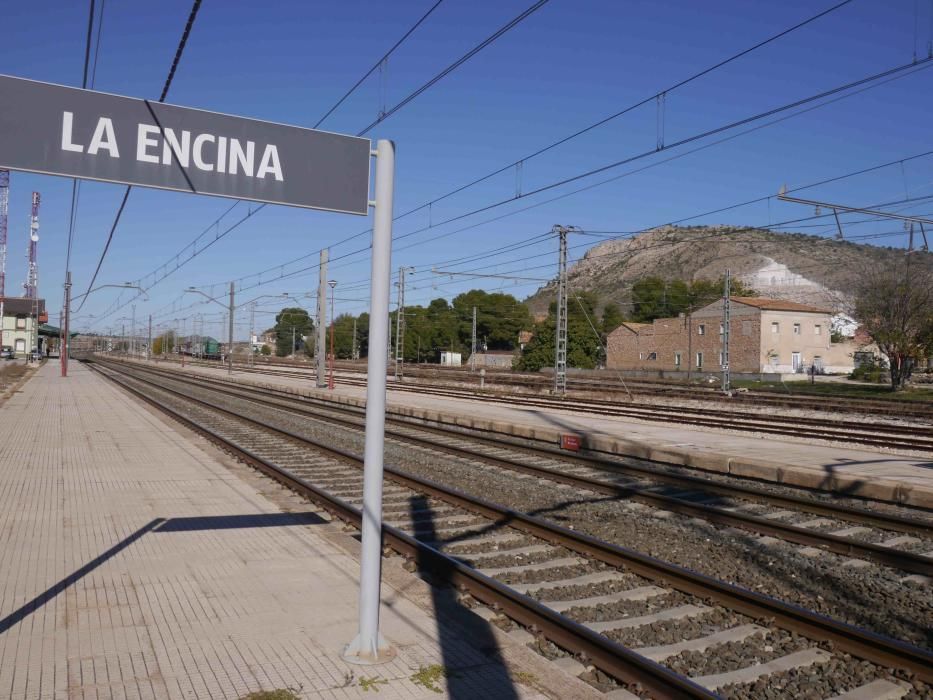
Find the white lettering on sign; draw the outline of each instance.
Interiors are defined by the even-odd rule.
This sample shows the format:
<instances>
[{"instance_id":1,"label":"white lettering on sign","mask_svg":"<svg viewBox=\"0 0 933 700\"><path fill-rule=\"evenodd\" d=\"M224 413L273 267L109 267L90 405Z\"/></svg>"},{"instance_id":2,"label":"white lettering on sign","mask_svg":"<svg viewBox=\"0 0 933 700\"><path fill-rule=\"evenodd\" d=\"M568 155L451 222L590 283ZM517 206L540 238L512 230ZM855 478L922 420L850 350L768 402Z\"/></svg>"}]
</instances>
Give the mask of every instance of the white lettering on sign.
<instances>
[{"instance_id":1,"label":"white lettering on sign","mask_svg":"<svg viewBox=\"0 0 933 700\"><path fill-rule=\"evenodd\" d=\"M161 129L156 125L141 123L137 125L135 157L137 161L170 167L174 159L182 168L188 168L190 164L202 171L245 175L261 179L271 176L278 182L285 181L277 147L273 144L264 145L262 155L256 168L256 143L207 133L192 135L191 131L183 130L178 133L170 128ZM113 121L107 117L99 117L86 151L88 155L97 155L104 151L112 158L121 158ZM84 154L85 148L83 144L75 141L73 112L64 111L62 119L61 150Z\"/></svg>"}]
</instances>

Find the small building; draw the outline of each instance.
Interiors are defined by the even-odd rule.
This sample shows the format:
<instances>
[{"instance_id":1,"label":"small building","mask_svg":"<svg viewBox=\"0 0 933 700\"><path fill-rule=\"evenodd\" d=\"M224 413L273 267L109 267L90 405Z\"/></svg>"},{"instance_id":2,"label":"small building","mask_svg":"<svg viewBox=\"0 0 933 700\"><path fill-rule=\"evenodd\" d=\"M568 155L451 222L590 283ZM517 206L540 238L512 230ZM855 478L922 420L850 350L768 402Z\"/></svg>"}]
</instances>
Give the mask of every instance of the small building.
<instances>
[{"instance_id":1,"label":"small building","mask_svg":"<svg viewBox=\"0 0 933 700\"><path fill-rule=\"evenodd\" d=\"M440 356L440 364L443 366L449 366L458 367L462 366L462 354L459 352L445 351L441 351Z\"/></svg>"},{"instance_id":2,"label":"small building","mask_svg":"<svg viewBox=\"0 0 933 700\"><path fill-rule=\"evenodd\" d=\"M48 336L40 334L40 325L48 321L44 299L36 299L21 297L4 297L2 301L3 308L2 325L2 348L11 348L16 358L26 358L33 349L42 354L46 354Z\"/></svg>"},{"instance_id":3,"label":"small building","mask_svg":"<svg viewBox=\"0 0 933 700\"><path fill-rule=\"evenodd\" d=\"M806 372L813 366L818 372L843 373L853 370L857 341L831 342L832 314L829 310L790 301L752 297L731 297L730 302L730 370L734 372L787 374ZM689 315L657 319L650 323L624 323L608 335L607 342L607 368L612 369L635 370L657 370L661 373L694 372L719 372L722 368L722 300L718 300Z\"/></svg>"}]
</instances>

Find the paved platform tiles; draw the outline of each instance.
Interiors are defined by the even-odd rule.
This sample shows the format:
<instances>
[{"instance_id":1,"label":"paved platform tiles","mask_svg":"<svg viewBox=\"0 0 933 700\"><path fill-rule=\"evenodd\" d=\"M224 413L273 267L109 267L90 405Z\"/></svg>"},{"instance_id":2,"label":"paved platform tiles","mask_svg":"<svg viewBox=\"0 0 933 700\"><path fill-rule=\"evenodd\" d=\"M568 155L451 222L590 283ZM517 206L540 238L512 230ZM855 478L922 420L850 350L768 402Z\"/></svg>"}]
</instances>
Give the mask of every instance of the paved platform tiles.
<instances>
[{"instance_id":1,"label":"paved platform tiles","mask_svg":"<svg viewBox=\"0 0 933 700\"><path fill-rule=\"evenodd\" d=\"M832 490L933 508L933 458L913 457L863 448L852 448L763 435L740 435L660 423L649 423L628 419L494 403L490 401L453 398L393 390L391 380L388 387L388 407L419 415L434 411L465 425L473 419L496 425L498 429L518 435L545 435L556 443L559 432L575 432L607 451L695 466L720 472L784 482L794 485ZM234 373L234 379L315 391L313 380L252 373ZM339 377L334 395L356 401L365 400L365 387L340 385ZM225 370L187 365L184 371L226 377ZM166 364L177 369L177 363Z\"/></svg>"},{"instance_id":2,"label":"paved platform tiles","mask_svg":"<svg viewBox=\"0 0 933 700\"><path fill-rule=\"evenodd\" d=\"M339 654L356 630L358 563L325 532L340 532L339 523L327 524L294 497L302 512L286 513L260 492L262 477L238 475L220 456L76 362L68 379L59 378L57 364L49 363L0 409L0 699L238 698L258 689L293 688L304 698L443 698L412 678L419 670L439 663L452 674L440 684L450 697L537 698L544 696L516 681L497 656L494 640L439 623L394 586L384 585L383 632L400 652L392 663L371 667L351 666ZM377 693L363 689L362 679L378 679Z\"/></svg>"}]
</instances>

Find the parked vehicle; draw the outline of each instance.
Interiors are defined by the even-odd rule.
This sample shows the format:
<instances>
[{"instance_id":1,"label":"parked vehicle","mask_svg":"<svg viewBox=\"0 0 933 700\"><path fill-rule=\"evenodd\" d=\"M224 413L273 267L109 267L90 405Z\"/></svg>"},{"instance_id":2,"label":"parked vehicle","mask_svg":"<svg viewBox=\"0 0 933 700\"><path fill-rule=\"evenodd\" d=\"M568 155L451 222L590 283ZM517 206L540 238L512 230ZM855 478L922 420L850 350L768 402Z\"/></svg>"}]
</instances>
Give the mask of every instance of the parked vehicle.
<instances>
[{"instance_id":1,"label":"parked vehicle","mask_svg":"<svg viewBox=\"0 0 933 700\"><path fill-rule=\"evenodd\" d=\"M0 359L7 360L12 360L15 356L13 348L10 346L3 346L0 350Z\"/></svg>"}]
</instances>

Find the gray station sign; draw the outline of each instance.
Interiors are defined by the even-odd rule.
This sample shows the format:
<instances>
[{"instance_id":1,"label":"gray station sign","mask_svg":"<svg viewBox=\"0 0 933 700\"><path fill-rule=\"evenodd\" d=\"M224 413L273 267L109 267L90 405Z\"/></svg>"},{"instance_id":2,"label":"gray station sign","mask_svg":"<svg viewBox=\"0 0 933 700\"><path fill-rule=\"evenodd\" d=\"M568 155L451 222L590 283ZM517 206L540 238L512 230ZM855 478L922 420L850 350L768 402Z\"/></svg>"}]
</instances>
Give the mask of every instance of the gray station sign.
<instances>
[{"instance_id":1,"label":"gray station sign","mask_svg":"<svg viewBox=\"0 0 933 700\"><path fill-rule=\"evenodd\" d=\"M364 215L368 213L371 142L367 139L215 113L0 75L0 167L10 169Z\"/></svg>"}]
</instances>

